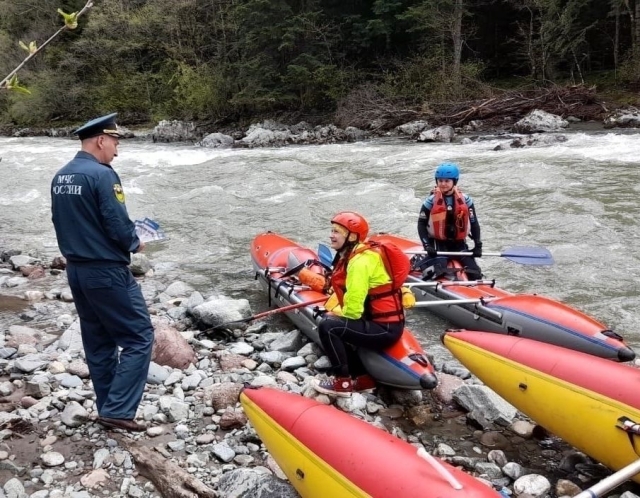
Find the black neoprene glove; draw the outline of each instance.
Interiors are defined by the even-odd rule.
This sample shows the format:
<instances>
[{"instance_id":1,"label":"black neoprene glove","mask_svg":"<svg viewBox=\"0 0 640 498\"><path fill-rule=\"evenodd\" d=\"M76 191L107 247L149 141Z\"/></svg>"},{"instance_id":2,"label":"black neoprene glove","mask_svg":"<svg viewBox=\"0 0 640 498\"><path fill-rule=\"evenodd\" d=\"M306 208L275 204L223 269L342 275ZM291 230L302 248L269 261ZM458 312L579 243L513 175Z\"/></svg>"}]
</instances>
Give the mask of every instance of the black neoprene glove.
<instances>
[{"instance_id":1,"label":"black neoprene glove","mask_svg":"<svg viewBox=\"0 0 640 498\"><path fill-rule=\"evenodd\" d=\"M429 245L425 245L424 248L427 253L428 257L433 258L437 256L437 252L435 248L434 247Z\"/></svg>"},{"instance_id":2,"label":"black neoprene glove","mask_svg":"<svg viewBox=\"0 0 640 498\"><path fill-rule=\"evenodd\" d=\"M475 243L474 247L472 251L473 255L473 257L478 258L482 257L482 242L478 241L477 242L473 242Z\"/></svg>"}]
</instances>

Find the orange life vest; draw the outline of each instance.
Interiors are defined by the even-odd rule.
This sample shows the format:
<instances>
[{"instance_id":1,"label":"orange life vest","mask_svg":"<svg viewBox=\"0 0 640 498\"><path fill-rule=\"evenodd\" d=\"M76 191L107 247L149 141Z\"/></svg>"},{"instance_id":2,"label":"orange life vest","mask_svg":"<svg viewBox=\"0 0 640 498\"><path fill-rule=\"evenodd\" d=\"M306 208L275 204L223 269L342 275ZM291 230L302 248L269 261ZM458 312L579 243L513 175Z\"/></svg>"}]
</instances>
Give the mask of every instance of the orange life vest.
<instances>
[{"instance_id":1,"label":"orange life vest","mask_svg":"<svg viewBox=\"0 0 640 498\"><path fill-rule=\"evenodd\" d=\"M439 189L434 190L433 206L430 212L430 217L429 222L432 233L429 233L437 240L465 240L469 232L470 224L469 213L469 209L465 201L464 195L454 186L453 193L453 203L452 210L449 211L444 197ZM454 230L447 230L447 226L452 226Z\"/></svg>"},{"instance_id":2,"label":"orange life vest","mask_svg":"<svg viewBox=\"0 0 640 498\"><path fill-rule=\"evenodd\" d=\"M404 314L401 289L405 276L399 284L393 280L397 273L390 267L389 254L394 255L389 251L385 251L381 244L370 242L366 242L351 252L347 258L340 258L331 276L331 284L341 307L344 303L343 299L346 291L347 266L350 260L356 255L368 250L372 250L380 254L386 270L392 279L390 283L369 289L365 305L365 309L363 318L378 322L399 322L404 321ZM402 255L406 260L406 255Z\"/></svg>"}]
</instances>

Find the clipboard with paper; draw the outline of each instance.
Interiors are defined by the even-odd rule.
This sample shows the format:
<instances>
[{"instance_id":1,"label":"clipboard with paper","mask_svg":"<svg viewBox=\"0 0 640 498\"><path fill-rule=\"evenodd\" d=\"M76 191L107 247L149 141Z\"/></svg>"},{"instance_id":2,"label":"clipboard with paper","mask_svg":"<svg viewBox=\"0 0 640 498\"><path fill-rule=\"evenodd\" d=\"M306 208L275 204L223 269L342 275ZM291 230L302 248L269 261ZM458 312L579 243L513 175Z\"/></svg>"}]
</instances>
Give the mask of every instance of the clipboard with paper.
<instances>
[{"instance_id":1,"label":"clipboard with paper","mask_svg":"<svg viewBox=\"0 0 640 498\"><path fill-rule=\"evenodd\" d=\"M136 233L141 241L145 243L156 241L165 240L168 238L165 233L160 227L159 223L152 219L147 217L141 220L135 220L134 222Z\"/></svg>"}]
</instances>

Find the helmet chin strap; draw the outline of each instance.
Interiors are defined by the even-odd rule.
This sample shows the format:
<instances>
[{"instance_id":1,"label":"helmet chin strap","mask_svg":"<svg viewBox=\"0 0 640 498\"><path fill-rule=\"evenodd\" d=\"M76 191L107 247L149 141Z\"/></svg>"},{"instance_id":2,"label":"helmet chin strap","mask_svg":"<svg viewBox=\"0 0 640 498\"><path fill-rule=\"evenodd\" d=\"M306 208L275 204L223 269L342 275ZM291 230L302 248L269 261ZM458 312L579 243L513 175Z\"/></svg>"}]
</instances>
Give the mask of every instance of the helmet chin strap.
<instances>
[{"instance_id":1,"label":"helmet chin strap","mask_svg":"<svg viewBox=\"0 0 640 498\"><path fill-rule=\"evenodd\" d=\"M350 232L346 239L341 248L336 251L343 254L348 254L357 244L357 240L353 241L350 241L349 239L352 233Z\"/></svg>"},{"instance_id":2,"label":"helmet chin strap","mask_svg":"<svg viewBox=\"0 0 640 498\"><path fill-rule=\"evenodd\" d=\"M456 184L454 181L454 186L453 184L452 188L445 192L446 191L442 191L439 187L437 187L442 193L442 194L447 196L452 195L456 192Z\"/></svg>"}]
</instances>

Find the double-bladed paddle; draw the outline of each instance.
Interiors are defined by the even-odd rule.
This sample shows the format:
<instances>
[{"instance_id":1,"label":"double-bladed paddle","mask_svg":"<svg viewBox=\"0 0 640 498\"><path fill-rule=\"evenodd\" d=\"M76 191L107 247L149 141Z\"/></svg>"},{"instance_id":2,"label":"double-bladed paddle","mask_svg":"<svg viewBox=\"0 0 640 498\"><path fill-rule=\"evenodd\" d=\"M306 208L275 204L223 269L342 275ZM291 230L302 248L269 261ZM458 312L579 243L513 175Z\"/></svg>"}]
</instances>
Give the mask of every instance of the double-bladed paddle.
<instances>
[{"instance_id":1,"label":"double-bladed paddle","mask_svg":"<svg viewBox=\"0 0 640 498\"><path fill-rule=\"evenodd\" d=\"M458 281L439 281L435 281L417 282L406 283L402 286L411 288L416 287L437 287L460 286L476 286L480 285L494 287L495 285L495 280L480 280Z\"/></svg>"},{"instance_id":2,"label":"double-bladed paddle","mask_svg":"<svg viewBox=\"0 0 640 498\"><path fill-rule=\"evenodd\" d=\"M499 252L483 252L483 257L495 256L504 258L519 264L528 265L550 265L554 264L554 260L549 250L543 247L531 246L515 246ZM333 259L333 254L331 249L325 244L319 244L318 253L319 259L325 266L331 266ZM473 256L472 251L458 252L438 251L436 255L454 257ZM426 255L427 251L410 250L404 252L407 254L422 254Z\"/></svg>"},{"instance_id":3,"label":"double-bladed paddle","mask_svg":"<svg viewBox=\"0 0 640 498\"><path fill-rule=\"evenodd\" d=\"M324 296L314 300L303 302L293 304L277 308L256 314L246 318L231 321L220 324L203 331L204 333L219 329L224 328L232 324L244 323L269 316L275 314L289 311L308 306L325 302L328 298L328 296Z\"/></svg>"},{"instance_id":4,"label":"double-bladed paddle","mask_svg":"<svg viewBox=\"0 0 640 498\"><path fill-rule=\"evenodd\" d=\"M483 252L481 256L496 256L505 258L516 263L527 265L550 265L554 264L554 260L549 250L543 247L525 246L515 246L500 252ZM473 256L473 252L469 251L463 252L457 252L437 251L438 256L460 257L467 256ZM406 254L428 254L427 251L405 251Z\"/></svg>"},{"instance_id":5,"label":"double-bladed paddle","mask_svg":"<svg viewBox=\"0 0 640 498\"><path fill-rule=\"evenodd\" d=\"M329 246L321 243L318 248L318 256L321 263L327 267L331 268L334 258L333 253Z\"/></svg>"},{"instance_id":6,"label":"double-bladed paddle","mask_svg":"<svg viewBox=\"0 0 640 498\"><path fill-rule=\"evenodd\" d=\"M492 299L490 298L471 298L469 299L448 299L433 301L420 301L415 303L412 307L420 308L425 307L452 306L467 304L478 304L483 305Z\"/></svg>"}]
</instances>

